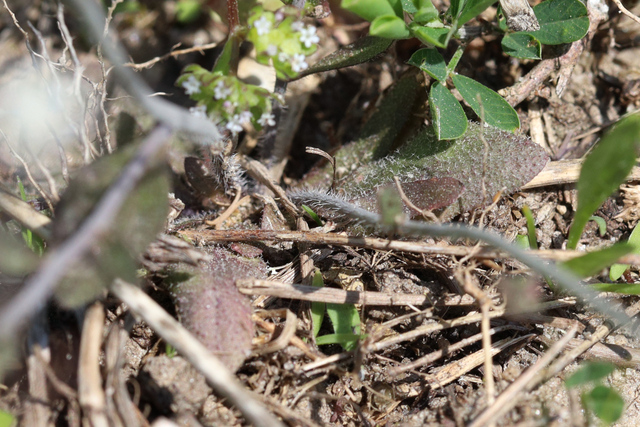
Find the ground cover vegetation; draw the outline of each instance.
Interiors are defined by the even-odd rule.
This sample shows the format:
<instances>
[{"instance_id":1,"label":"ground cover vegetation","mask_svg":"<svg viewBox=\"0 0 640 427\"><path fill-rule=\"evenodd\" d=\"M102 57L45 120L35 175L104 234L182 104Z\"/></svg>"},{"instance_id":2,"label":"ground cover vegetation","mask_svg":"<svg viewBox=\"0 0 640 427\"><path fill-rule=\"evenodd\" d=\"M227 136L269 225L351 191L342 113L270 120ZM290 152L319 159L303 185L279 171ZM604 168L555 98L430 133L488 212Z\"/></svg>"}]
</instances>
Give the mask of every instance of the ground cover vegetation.
<instances>
[{"instance_id":1,"label":"ground cover vegetation","mask_svg":"<svg viewBox=\"0 0 640 427\"><path fill-rule=\"evenodd\" d=\"M639 198L637 158L640 142L638 47L640 20L619 1L423 0L264 1L136 0L4 2L0 25L0 222L0 425L401 425L509 425L522 422L559 425L636 424L640 416L637 398L640 361L638 333Z\"/></svg>"}]
</instances>

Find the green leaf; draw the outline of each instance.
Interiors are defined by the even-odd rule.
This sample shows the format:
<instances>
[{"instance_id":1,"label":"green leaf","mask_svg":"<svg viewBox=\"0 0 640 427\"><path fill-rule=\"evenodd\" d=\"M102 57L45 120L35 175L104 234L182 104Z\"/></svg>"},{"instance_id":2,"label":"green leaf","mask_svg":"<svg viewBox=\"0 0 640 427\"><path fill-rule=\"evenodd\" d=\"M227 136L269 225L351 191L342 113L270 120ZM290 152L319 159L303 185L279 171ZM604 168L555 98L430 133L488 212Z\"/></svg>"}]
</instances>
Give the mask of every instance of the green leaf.
<instances>
[{"instance_id":1,"label":"green leaf","mask_svg":"<svg viewBox=\"0 0 640 427\"><path fill-rule=\"evenodd\" d=\"M590 392L583 395L583 401L586 407L592 410L595 415L606 424L611 424L617 421L622 415L625 403L623 398L613 389L602 385L598 385Z\"/></svg>"},{"instance_id":2,"label":"green leaf","mask_svg":"<svg viewBox=\"0 0 640 427\"><path fill-rule=\"evenodd\" d=\"M568 388L574 388L578 386L603 379L615 371L616 366L610 363L604 362L599 362L589 362L585 363L565 381L565 386Z\"/></svg>"},{"instance_id":3,"label":"green leaf","mask_svg":"<svg viewBox=\"0 0 640 427\"><path fill-rule=\"evenodd\" d=\"M387 50L394 41L386 38L366 36L357 40L353 43L342 47L328 55L298 75L297 79L316 73L343 68L363 63L372 60Z\"/></svg>"},{"instance_id":4,"label":"green leaf","mask_svg":"<svg viewBox=\"0 0 640 427\"><path fill-rule=\"evenodd\" d=\"M342 0L341 7L359 16L367 21L372 22L377 18L382 16L389 15L398 16L392 5L386 0Z\"/></svg>"},{"instance_id":5,"label":"green leaf","mask_svg":"<svg viewBox=\"0 0 640 427\"><path fill-rule=\"evenodd\" d=\"M222 52L216 60L215 64L213 68L212 72L220 72L224 75L229 75L231 68L231 66L235 59L237 59L239 46L239 39L237 35L231 35L228 39L225 44Z\"/></svg>"},{"instance_id":6,"label":"green leaf","mask_svg":"<svg viewBox=\"0 0 640 427\"><path fill-rule=\"evenodd\" d=\"M527 33L521 32L511 33L505 35L501 43L503 51L508 55L518 58L527 59L541 59L541 43L533 36Z\"/></svg>"},{"instance_id":7,"label":"green leaf","mask_svg":"<svg viewBox=\"0 0 640 427\"><path fill-rule=\"evenodd\" d=\"M429 102L434 129L439 140L457 139L465 134L467 127L467 121L465 113L460 104L452 93L441 82L435 82L431 87L429 95Z\"/></svg>"},{"instance_id":8,"label":"green leaf","mask_svg":"<svg viewBox=\"0 0 640 427\"><path fill-rule=\"evenodd\" d=\"M184 24L189 23L195 21L199 17L201 13L202 7L199 0L179 0L176 5L176 18L179 22Z\"/></svg>"},{"instance_id":9,"label":"green leaf","mask_svg":"<svg viewBox=\"0 0 640 427\"><path fill-rule=\"evenodd\" d=\"M454 20L458 18L459 15L463 9L467 0L451 0L450 3L450 7L448 11L447 10L447 14L451 16Z\"/></svg>"},{"instance_id":10,"label":"green leaf","mask_svg":"<svg viewBox=\"0 0 640 427\"><path fill-rule=\"evenodd\" d=\"M0 427L10 427L14 425L15 419L10 413L0 410Z\"/></svg>"},{"instance_id":11,"label":"green leaf","mask_svg":"<svg viewBox=\"0 0 640 427\"><path fill-rule=\"evenodd\" d=\"M320 218L312 209L305 205L301 205L301 208L315 221L318 226L322 226L323 224Z\"/></svg>"},{"instance_id":12,"label":"green leaf","mask_svg":"<svg viewBox=\"0 0 640 427\"><path fill-rule=\"evenodd\" d=\"M410 14L415 14L418 10L418 6L419 5L415 4L414 0L401 0L402 7L404 11Z\"/></svg>"},{"instance_id":13,"label":"green leaf","mask_svg":"<svg viewBox=\"0 0 640 427\"><path fill-rule=\"evenodd\" d=\"M634 250L634 246L627 243L618 243L610 247L597 251L591 252L564 262L561 264L575 273L578 277L589 277L612 265L616 261L623 256L628 254Z\"/></svg>"},{"instance_id":14,"label":"green leaf","mask_svg":"<svg viewBox=\"0 0 640 427\"><path fill-rule=\"evenodd\" d=\"M601 237L603 237L606 233L606 226L607 228L606 222L602 217L596 216L591 216L588 221L595 221L598 226L598 230Z\"/></svg>"},{"instance_id":15,"label":"green leaf","mask_svg":"<svg viewBox=\"0 0 640 427\"><path fill-rule=\"evenodd\" d=\"M635 164L640 144L640 114L634 114L621 120L608 131L587 157L583 164L577 185L578 195L578 207L570 230L567 248L575 249L585 226L591 216L602 203L614 192L625 179Z\"/></svg>"},{"instance_id":16,"label":"green leaf","mask_svg":"<svg viewBox=\"0 0 640 427\"><path fill-rule=\"evenodd\" d=\"M627 295L640 295L640 283L625 284L613 283L595 283L590 285L594 290L602 292L610 292Z\"/></svg>"},{"instance_id":17,"label":"green leaf","mask_svg":"<svg viewBox=\"0 0 640 427\"><path fill-rule=\"evenodd\" d=\"M363 335L348 333L339 334L329 334L317 337L316 342L317 345L322 345L339 344L347 351L355 349L358 341L364 337Z\"/></svg>"},{"instance_id":18,"label":"green leaf","mask_svg":"<svg viewBox=\"0 0 640 427\"><path fill-rule=\"evenodd\" d=\"M326 310L326 304L323 302L319 302L315 301L311 303L311 315L313 330L313 336L317 337L321 327L324 317ZM312 286L322 288L324 285L322 274L319 270L316 270L312 282Z\"/></svg>"},{"instance_id":19,"label":"green leaf","mask_svg":"<svg viewBox=\"0 0 640 427\"><path fill-rule=\"evenodd\" d=\"M517 235L514 242L516 246L522 249L530 249L530 244L528 238L528 236L522 235Z\"/></svg>"},{"instance_id":20,"label":"green leaf","mask_svg":"<svg viewBox=\"0 0 640 427\"><path fill-rule=\"evenodd\" d=\"M327 303L326 306L327 313L333 325L335 334L340 335L344 335L359 336L361 332L360 319L358 312L355 306L351 304L341 304ZM345 350L353 350L356 346L356 342L352 340L349 342L341 343L341 344Z\"/></svg>"},{"instance_id":21,"label":"green leaf","mask_svg":"<svg viewBox=\"0 0 640 427\"><path fill-rule=\"evenodd\" d=\"M519 128L520 124L518 115L515 111L499 94L483 85L468 77L457 74L452 74L452 79L454 84L463 98L471 107L478 116L484 119L485 122L498 128L512 132Z\"/></svg>"},{"instance_id":22,"label":"green leaf","mask_svg":"<svg viewBox=\"0 0 640 427\"><path fill-rule=\"evenodd\" d=\"M630 253L636 254L640 254L640 226L637 224L634 228L628 239L628 243L633 246L633 251ZM629 265L623 264L615 264L611 266L610 273L610 279L613 281L617 281L624 273L629 267Z\"/></svg>"},{"instance_id":23,"label":"green leaf","mask_svg":"<svg viewBox=\"0 0 640 427\"><path fill-rule=\"evenodd\" d=\"M378 16L371 24L369 31L372 36L382 37L389 39L405 39L411 36L409 29L402 18L393 15Z\"/></svg>"},{"instance_id":24,"label":"green leaf","mask_svg":"<svg viewBox=\"0 0 640 427\"><path fill-rule=\"evenodd\" d=\"M428 74L433 78L441 82L445 82L449 73L444 59L440 53L434 48L423 48L415 52L408 61L409 64L417 67Z\"/></svg>"},{"instance_id":25,"label":"green leaf","mask_svg":"<svg viewBox=\"0 0 640 427\"><path fill-rule=\"evenodd\" d=\"M390 186L388 187L383 187L378 189L377 194L378 209L381 215L381 222L386 226L393 227L399 225L404 218L403 203L396 188Z\"/></svg>"},{"instance_id":26,"label":"green leaf","mask_svg":"<svg viewBox=\"0 0 640 427\"><path fill-rule=\"evenodd\" d=\"M418 0L418 9L415 13L413 17L414 21L420 24L424 24L434 22L439 22L439 13L438 11L430 0Z\"/></svg>"},{"instance_id":27,"label":"green leaf","mask_svg":"<svg viewBox=\"0 0 640 427\"><path fill-rule=\"evenodd\" d=\"M26 275L32 272L38 267L40 260L33 251L30 250L3 229L0 227L0 255L0 272L11 276L18 277Z\"/></svg>"},{"instance_id":28,"label":"green leaf","mask_svg":"<svg viewBox=\"0 0 640 427\"><path fill-rule=\"evenodd\" d=\"M476 17L486 9L498 0L468 0L462 9L457 23L458 27L463 25L470 20Z\"/></svg>"},{"instance_id":29,"label":"green leaf","mask_svg":"<svg viewBox=\"0 0 640 427\"><path fill-rule=\"evenodd\" d=\"M449 30L448 28L442 28L426 27L414 22L413 22L408 25L413 36L419 39L420 41L429 46L433 45L434 46L444 48L446 43Z\"/></svg>"},{"instance_id":30,"label":"green leaf","mask_svg":"<svg viewBox=\"0 0 640 427\"><path fill-rule=\"evenodd\" d=\"M525 205L522 209L522 213L523 213L526 219L527 225L529 248L534 249L538 249L537 237L536 236L535 222L531 211L529 207Z\"/></svg>"},{"instance_id":31,"label":"green leaf","mask_svg":"<svg viewBox=\"0 0 640 427\"><path fill-rule=\"evenodd\" d=\"M530 33L543 44L550 45L554 45L573 42L582 39L587 33L589 26L589 19L587 9L583 2L579 0L548 0L536 5L533 9L540 25L540 29Z\"/></svg>"}]
</instances>

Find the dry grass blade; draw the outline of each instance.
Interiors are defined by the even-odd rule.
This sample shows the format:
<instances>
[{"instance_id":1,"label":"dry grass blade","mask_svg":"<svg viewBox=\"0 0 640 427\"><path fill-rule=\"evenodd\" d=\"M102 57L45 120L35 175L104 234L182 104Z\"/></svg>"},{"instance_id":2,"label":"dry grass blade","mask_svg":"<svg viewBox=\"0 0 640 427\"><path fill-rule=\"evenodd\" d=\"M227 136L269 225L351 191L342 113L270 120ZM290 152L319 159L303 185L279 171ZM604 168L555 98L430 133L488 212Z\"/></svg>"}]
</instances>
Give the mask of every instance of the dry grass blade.
<instances>
[{"instance_id":1,"label":"dry grass blade","mask_svg":"<svg viewBox=\"0 0 640 427\"><path fill-rule=\"evenodd\" d=\"M576 183L579 177L583 159L569 159L549 162L540 173L522 188L524 190L554 185ZM640 167L635 166L627 178L627 181L636 181L640 180Z\"/></svg>"},{"instance_id":2,"label":"dry grass blade","mask_svg":"<svg viewBox=\"0 0 640 427\"><path fill-rule=\"evenodd\" d=\"M483 364L485 357L485 350L480 350L476 352L441 368L435 374L427 376L427 379L431 388L434 389L440 388L454 381L458 378ZM515 338L507 338L494 343L491 347L490 353L492 357L498 354L507 348L523 342L533 338L536 334L529 334Z\"/></svg>"},{"instance_id":3,"label":"dry grass blade","mask_svg":"<svg viewBox=\"0 0 640 427\"><path fill-rule=\"evenodd\" d=\"M4 212L20 223L21 225L30 230L45 240L47 240L51 237L51 233L48 227L51 222L50 218L34 210L29 204L0 188L0 211Z\"/></svg>"},{"instance_id":4,"label":"dry grass blade","mask_svg":"<svg viewBox=\"0 0 640 427\"><path fill-rule=\"evenodd\" d=\"M132 312L139 316L148 324L164 339L173 346L199 371L203 374L216 393L226 398L241 411L248 421L259 427L283 426L264 406L259 403L249 390L247 390L238 382L237 378L190 333L145 293L137 287L133 285L117 279L112 285L112 290L115 295L126 304Z\"/></svg>"}]
</instances>

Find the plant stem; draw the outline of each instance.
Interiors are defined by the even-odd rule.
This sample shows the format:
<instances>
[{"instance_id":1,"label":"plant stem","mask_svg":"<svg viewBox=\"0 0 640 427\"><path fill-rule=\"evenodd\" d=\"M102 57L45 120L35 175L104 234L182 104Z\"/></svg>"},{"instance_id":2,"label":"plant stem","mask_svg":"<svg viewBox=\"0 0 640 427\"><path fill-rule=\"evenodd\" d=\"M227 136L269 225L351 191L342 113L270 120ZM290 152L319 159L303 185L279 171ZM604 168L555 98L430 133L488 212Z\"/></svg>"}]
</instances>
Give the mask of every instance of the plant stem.
<instances>
[{"instance_id":1,"label":"plant stem","mask_svg":"<svg viewBox=\"0 0 640 427\"><path fill-rule=\"evenodd\" d=\"M229 34L232 35L236 30L239 25L239 21L238 2L237 0L227 0L227 15L229 26Z\"/></svg>"}]
</instances>

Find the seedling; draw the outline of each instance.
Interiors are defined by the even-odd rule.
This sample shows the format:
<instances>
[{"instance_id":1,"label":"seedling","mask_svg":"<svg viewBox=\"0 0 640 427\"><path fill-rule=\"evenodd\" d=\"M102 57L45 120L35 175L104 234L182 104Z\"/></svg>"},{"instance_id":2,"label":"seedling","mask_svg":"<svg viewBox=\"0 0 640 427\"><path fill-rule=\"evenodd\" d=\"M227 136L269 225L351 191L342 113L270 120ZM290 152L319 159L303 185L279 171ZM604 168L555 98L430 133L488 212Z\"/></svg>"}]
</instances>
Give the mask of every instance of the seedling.
<instances>
[{"instance_id":1,"label":"seedling","mask_svg":"<svg viewBox=\"0 0 640 427\"><path fill-rule=\"evenodd\" d=\"M613 423L619 419L623 413L625 403L621 396L611 387L601 384L601 380L613 373L616 367L610 363L600 362L588 362L566 380L565 384L567 388L574 388L579 386L590 385L589 389L582 394L582 403L585 409L590 411L603 422L608 425Z\"/></svg>"}]
</instances>

